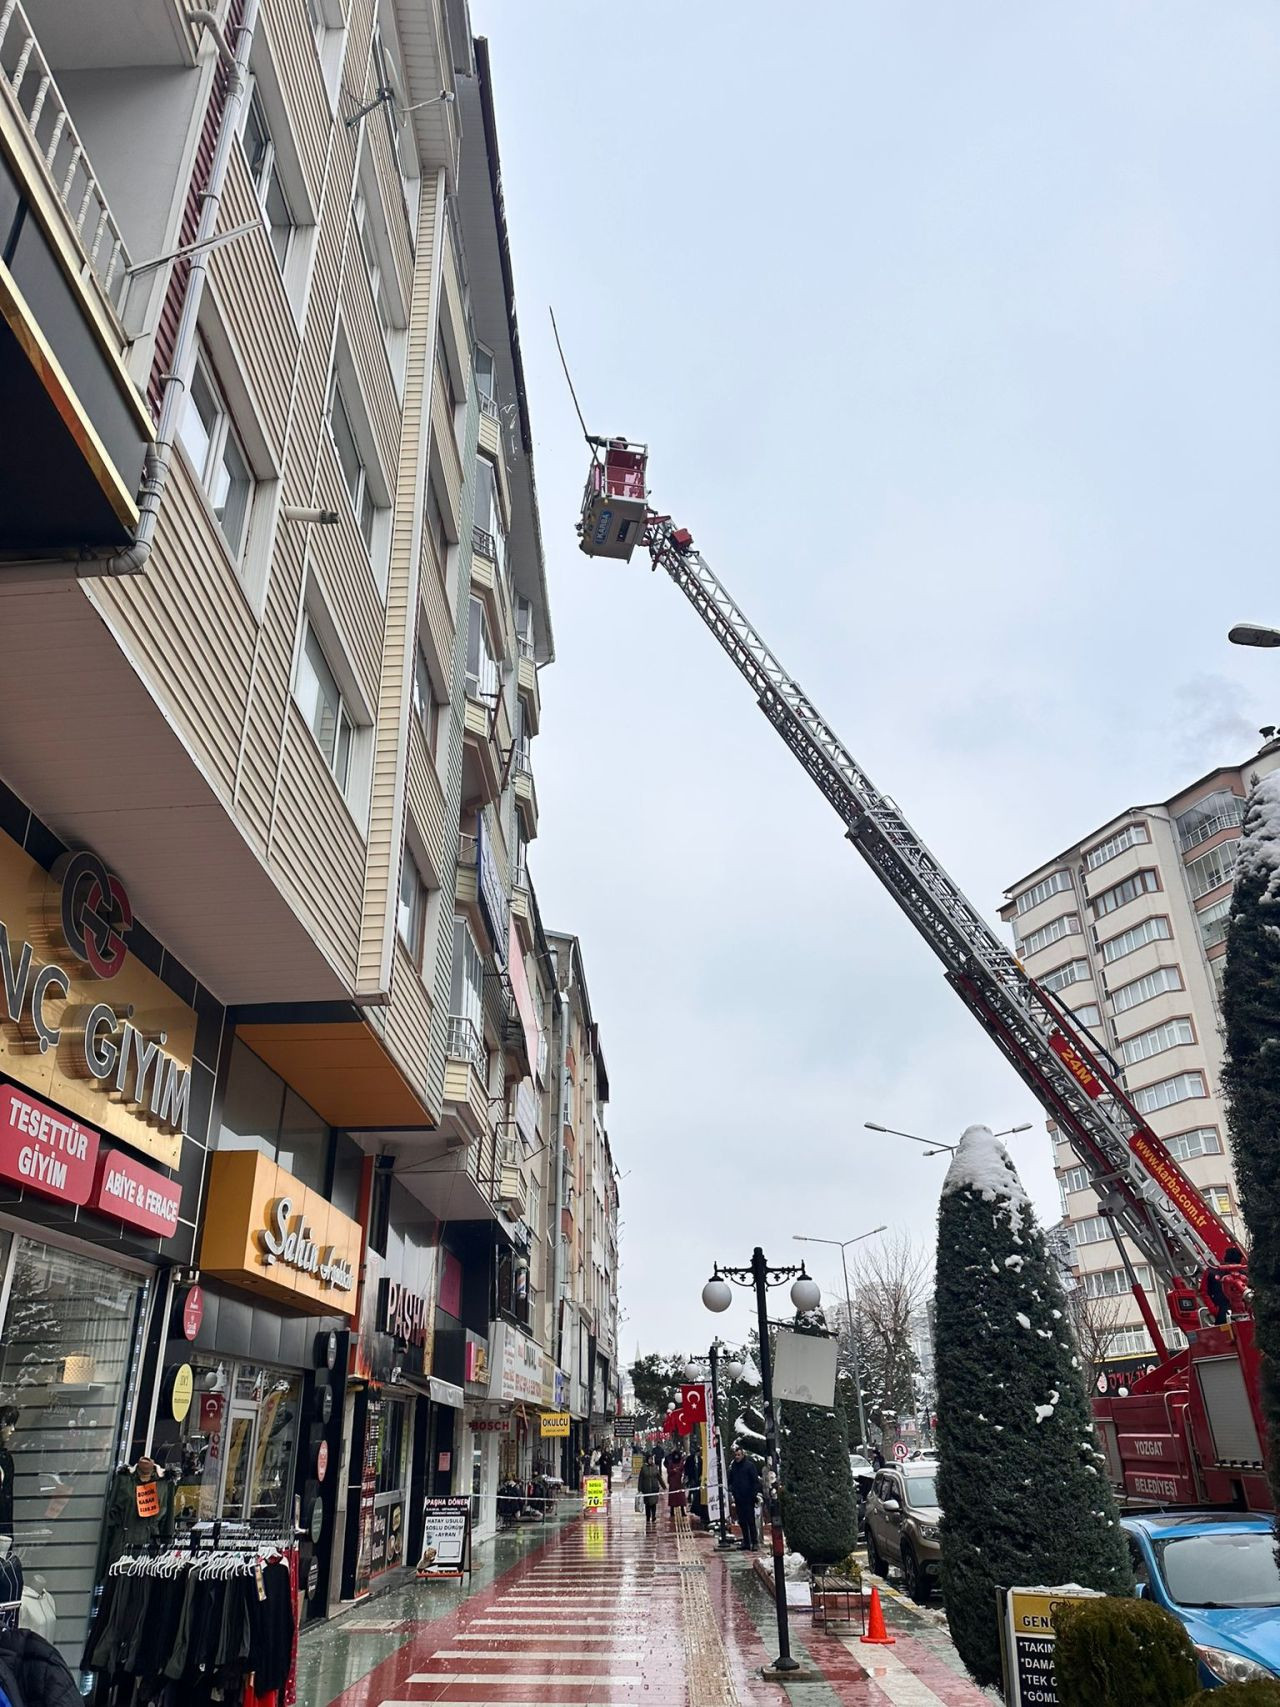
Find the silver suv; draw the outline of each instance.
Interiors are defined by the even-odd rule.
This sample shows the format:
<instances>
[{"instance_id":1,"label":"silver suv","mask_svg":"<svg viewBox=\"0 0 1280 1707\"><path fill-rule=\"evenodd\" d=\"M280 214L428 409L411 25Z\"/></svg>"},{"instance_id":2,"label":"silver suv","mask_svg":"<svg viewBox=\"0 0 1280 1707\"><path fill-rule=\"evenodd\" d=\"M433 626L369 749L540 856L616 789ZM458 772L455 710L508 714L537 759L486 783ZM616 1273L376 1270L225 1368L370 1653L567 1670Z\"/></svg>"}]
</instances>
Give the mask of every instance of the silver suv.
<instances>
[{"instance_id":1,"label":"silver suv","mask_svg":"<svg viewBox=\"0 0 1280 1707\"><path fill-rule=\"evenodd\" d=\"M874 1574L886 1575L889 1564L901 1564L905 1590L917 1602L927 1601L938 1582L941 1560L941 1516L936 1488L937 1465L928 1461L917 1461L879 1470L865 1506L864 1529L870 1567Z\"/></svg>"}]
</instances>

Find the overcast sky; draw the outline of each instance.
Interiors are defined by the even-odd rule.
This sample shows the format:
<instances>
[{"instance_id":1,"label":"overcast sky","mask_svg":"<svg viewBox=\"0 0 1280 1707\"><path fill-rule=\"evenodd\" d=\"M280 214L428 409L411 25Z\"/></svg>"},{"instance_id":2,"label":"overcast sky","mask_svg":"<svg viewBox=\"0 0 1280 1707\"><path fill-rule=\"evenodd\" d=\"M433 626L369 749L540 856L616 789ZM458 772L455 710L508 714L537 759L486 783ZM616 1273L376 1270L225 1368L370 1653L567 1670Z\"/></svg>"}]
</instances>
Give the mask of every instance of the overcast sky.
<instances>
[{"instance_id":1,"label":"overcast sky","mask_svg":"<svg viewBox=\"0 0 1280 1707\"><path fill-rule=\"evenodd\" d=\"M579 933L612 1084L608 1126L623 1179L622 1351L705 1349L715 1326L698 1299L712 1262L797 1261L793 1232L844 1239L884 1221L931 1242L945 1160L863 1130L867 1119L955 1142L966 1123L1038 1123L1010 1144L1044 1217L1059 1213L1041 1112L943 982L937 963L842 837L841 828L680 593L646 567L587 560L573 533L587 462L546 319L553 303L590 429L649 442L653 501L680 521L850 748L993 920L1007 884L1127 804L1160 798L1215 764L1242 761L1280 710L1280 659L1225 643L1232 620L1279 621L1280 247L1278 238L1280 17L1273 0L863 1L798 6L722 0L472 0L473 26L490 40L556 644L535 758L543 830L529 861L547 924ZM721 1330L741 1338L750 1323L745 1296ZM817 1277L834 1286L839 1254L818 1252Z\"/></svg>"}]
</instances>

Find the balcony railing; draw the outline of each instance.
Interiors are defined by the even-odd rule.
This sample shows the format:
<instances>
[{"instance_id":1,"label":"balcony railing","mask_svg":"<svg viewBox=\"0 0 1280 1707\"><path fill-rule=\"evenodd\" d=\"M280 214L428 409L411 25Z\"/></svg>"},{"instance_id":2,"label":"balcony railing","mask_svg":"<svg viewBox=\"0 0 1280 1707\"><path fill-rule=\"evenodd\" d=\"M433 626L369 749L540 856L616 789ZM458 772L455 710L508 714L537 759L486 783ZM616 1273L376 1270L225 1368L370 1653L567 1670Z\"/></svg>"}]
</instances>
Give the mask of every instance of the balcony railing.
<instances>
[{"instance_id":1,"label":"balcony railing","mask_svg":"<svg viewBox=\"0 0 1280 1707\"><path fill-rule=\"evenodd\" d=\"M499 562L497 543L494 534L476 524L473 524L473 549L495 563Z\"/></svg>"},{"instance_id":2,"label":"balcony railing","mask_svg":"<svg viewBox=\"0 0 1280 1707\"><path fill-rule=\"evenodd\" d=\"M128 284L129 257L120 232L34 32L19 0L4 0L0 10L0 79L10 94L34 148L42 160L95 277L118 316L122 316Z\"/></svg>"},{"instance_id":3,"label":"balcony railing","mask_svg":"<svg viewBox=\"0 0 1280 1707\"><path fill-rule=\"evenodd\" d=\"M516 743L513 761L515 772L532 775L531 751L530 745L527 741Z\"/></svg>"},{"instance_id":4,"label":"balcony railing","mask_svg":"<svg viewBox=\"0 0 1280 1707\"><path fill-rule=\"evenodd\" d=\"M1181 848L1185 852L1205 841L1221 831L1239 826L1244 820L1246 801L1241 797L1238 804L1201 821L1180 835Z\"/></svg>"},{"instance_id":5,"label":"balcony railing","mask_svg":"<svg viewBox=\"0 0 1280 1707\"><path fill-rule=\"evenodd\" d=\"M480 413L494 420L500 420L499 407L495 399L481 391L479 395L479 403Z\"/></svg>"},{"instance_id":6,"label":"balcony railing","mask_svg":"<svg viewBox=\"0 0 1280 1707\"><path fill-rule=\"evenodd\" d=\"M458 866L474 870L477 865L477 837L460 831L458 841L458 853L457 860Z\"/></svg>"},{"instance_id":7,"label":"balcony railing","mask_svg":"<svg viewBox=\"0 0 1280 1707\"><path fill-rule=\"evenodd\" d=\"M534 643L531 637L522 636L518 637L518 657L531 661L535 661L535 654Z\"/></svg>"},{"instance_id":8,"label":"balcony railing","mask_svg":"<svg viewBox=\"0 0 1280 1707\"><path fill-rule=\"evenodd\" d=\"M448 1056L453 1059L467 1061L483 1081L487 1074L487 1061L482 1039L475 1025L470 1019L459 1016L450 1016L447 1049Z\"/></svg>"}]
</instances>

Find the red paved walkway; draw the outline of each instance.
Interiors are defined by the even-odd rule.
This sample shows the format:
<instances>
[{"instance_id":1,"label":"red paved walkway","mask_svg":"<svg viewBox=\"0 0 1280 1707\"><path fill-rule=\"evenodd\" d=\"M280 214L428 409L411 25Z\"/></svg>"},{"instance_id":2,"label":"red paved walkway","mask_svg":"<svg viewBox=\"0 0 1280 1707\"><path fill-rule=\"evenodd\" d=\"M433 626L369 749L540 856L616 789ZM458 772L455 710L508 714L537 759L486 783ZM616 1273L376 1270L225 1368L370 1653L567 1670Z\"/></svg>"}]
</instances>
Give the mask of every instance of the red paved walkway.
<instances>
[{"instance_id":1,"label":"red paved walkway","mask_svg":"<svg viewBox=\"0 0 1280 1707\"><path fill-rule=\"evenodd\" d=\"M768 1658L753 1620L731 1580L726 1563L703 1544L680 1561L670 1525L646 1533L642 1518L619 1496L607 1521L571 1524L487 1588L469 1597L447 1616L411 1626L408 1642L338 1696L335 1707L418 1707L419 1703L491 1704L495 1707L717 1707L737 1701L737 1707L787 1707L787 1694L758 1676ZM823 1669L832 1698L850 1707L975 1707L985 1699L907 1638L894 1650L863 1650L856 1656L837 1638L809 1630L807 1618L797 1621L797 1634ZM732 1688L711 1690L705 1663L686 1642L686 1617L709 1615L718 1631ZM885 1675L870 1680L863 1669L864 1655L870 1669L883 1662Z\"/></svg>"}]
</instances>

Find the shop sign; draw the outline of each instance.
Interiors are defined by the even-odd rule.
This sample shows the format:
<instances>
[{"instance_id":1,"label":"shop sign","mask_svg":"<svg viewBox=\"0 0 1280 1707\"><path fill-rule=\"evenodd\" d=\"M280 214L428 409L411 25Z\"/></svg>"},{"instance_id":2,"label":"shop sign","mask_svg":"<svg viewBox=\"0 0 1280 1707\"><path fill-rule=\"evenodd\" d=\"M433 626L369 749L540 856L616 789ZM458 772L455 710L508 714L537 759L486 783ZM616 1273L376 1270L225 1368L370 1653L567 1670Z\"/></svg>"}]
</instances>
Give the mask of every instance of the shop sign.
<instances>
[{"instance_id":1,"label":"shop sign","mask_svg":"<svg viewBox=\"0 0 1280 1707\"><path fill-rule=\"evenodd\" d=\"M471 1499L466 1495L430 1496L423 1500L424 1535L423 1551L416 1573L419 1577L459 1577L470 1570L470 1543Z\"/></svg>"},{"instance_id":2,"label":"shop sign","mask_svg":"<svg viewBox=\"0 0 1280 1707\"><path fill-rule=\"evenodd\" d=\"M329 1464L330 1452L329 1442L322 1440L317 1448L316 1459L316 1479L320 1482L324 1482Z\"/></svg>"},{"instance_id":3,"label":"shop sign","mask_svg":"<svg viewBox=\"0 0 1280 1707\"><path fill-rule=\"evenodd\" d=\"M490 1433L504 1435L509 1435L511 1431L510 1418L472 1418L469 1424L472 1434Z\"/></svg>"},{"instance_id":4,"label":"shop sign","mask_svg":"<svg viewBox=\"0 0 1280 1707\"><path fill-rule=\"evenodd\" d=\"M43 1196L74 1205L88 1204L92 1192L100 1139L98 1133L12 1086L0 1086L0 1176Z\"/></svg>"},{"instance_id":5,"label":"shop sign","mask_svg":"<svg viewBox=\"0 0 1280 1707\"><path fill-rule=\"evenodd\" d=\"M73 1114L166 1165L177 1166L190 1112L191 1064L196 1025L196 1013L126 949L133 918L127 895L119 880L90 851L66 855L50 877L9 838L0 836L0 1070L32 1091L66 1106ZM39 958L38 946L52 944L53 958ZM110 1002L102 1001L104 982L110 982Z\"/></svg>"},{"instance_id":6,"label":"shop sign","mask_svg":"<svg viewBox=\"0 0 1280 1707\"><path fill-rule=\"evenodd\" d=\"M430 1397L436 1404L455 1409L462 1409L464 1405L464 1393L461 1387L433 1376L428 1379L428 1388Z\"/></svg>"},{"instance_id":7,"label":"shop sign","mask_svg":"<svg viewBox=\"0 0 1280 1707\"><path fill-rule=\"evenodd\" d=\"M1058 1609L1073 1600L1095 1597L1096 1592L1072 1586L1060 1589L1014 1588L1006 1591L1002 1651L1007 1707L1054 1707L1058 1700L1054 1660L1056 1637L1055 1620Z\"/></svg>"},{"instance_id":8,"label":"shop sign","mask_svg":"<svg viewBox=\"0 0 1280 1707\"><path fill-rule=\"evenodd\" d=\"M308 1314L351 1316L356 1265L359 1261L363 1231L359 1223L343 1215L330 1202L255 1150L216 1152L210 1163L208 1200L217 1210L205 1217L199 1266L207 1275L268 1296Z\"/></svg>"},{"instance_id":9,"label":"shop sign","mask_svg":"<svg viewBox=\"0 0 1280 1707\"><path fill-rule=\"evenodd\" d=\"M488 1385L490 1378L490 1364L488 1343L469 1332L466 1343L465 1380L470 1383Z\"/></svg>"},{"instance_id":10,"label":"shop sign","mask_svg":"<svg viewBox=\"0 0 1280 1707\"><path fill-rule=\"evenodd\" d=\"M162 1237L172 1237L177 1230L182 1192L180 1185L121 1151L104 1151L99 1159L94 1188L89 1207L139 1230Z\"/></svg>"},{"instance_id":11,"label":"shop sign","mask_svg":"<svg viewBox=\"0 0 1280 1707\"><path fill-rule=\"evenodd\" d=\"M604 1510L607 1501L606 1478L597 1476L583 1478L584 1511L589 1512Z\"/></svg>"},{"instance_id":12,"label":"shop sign","mask_svg":"<svg viewBox=\"0 0 1280 1707\"><path fill-rule=\"evenodd\" d=\"M414 1292L390 1278L384 1278L379 1284L378 1317L378 1330L392 1335L400 1342L407 1345L425 1345L431 1335L432 1311L429 1298L421 1293Z\"/></svg>"},{"instance_id":13,"label":"shop sign","mask_svg":"<svg viewBox=\"0 0 1280 1707\"><path fill-rule=\"evenodd\" d=\"M184 1363L177 1366L170 1372L169 1395L169 1409L174 1420L178 1422L184 1421L190 1409L194 1391L194 1373L191 1364Z\"/></svg>"},{"instance_id":14,"label":"shop sign","mask_svg":"<svg viewBox=\"0 0 1280 1707\"><path fill-rule=\"evenodd\" d=\"M182 1304L182 1332L187 1341L194 1341L198 1334L204 1316L204 1295L200 1286L193 1286L187 1291Z\"/></svg>"},{"instance_id":15,"label":"shop sign","mask_svg":"<svg viewBox=\"0 0 1280 1707\"><path fill-rule=\"evenodd\" d=\"M481 912L491 943L495 959L501 967L506 964L509 922L507 897L502 884L485 814L483 810L479 815L476 848L477 889Z\"/></svg>"},{"instance_id":16,"label":"shop sign","mask_svg":"<svg viewBox=\"0 0 1280 1707\"><path fill-rule=\"evenodd\" d=\"M499 1344L496 1367L490 1379L490 1398L504 1402L527 1401L536 1405L541 1402L543 1387L542 1377L544 1354L535 1342L514 1329L506 1322L498 1326Z\"/></svg>"},{"instance_id":17,"label":"shop sign","mask_svg":"<svg viewBox=\"0 0 1280 1707\"><path fill-rule=\"evenodd\" d=\"M570 1430L570 1418L567 1412L553 1414L544 1412L540 1418L540 1437L545 1438L568 1438Z\"/></svg>"}]
</instances>

